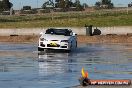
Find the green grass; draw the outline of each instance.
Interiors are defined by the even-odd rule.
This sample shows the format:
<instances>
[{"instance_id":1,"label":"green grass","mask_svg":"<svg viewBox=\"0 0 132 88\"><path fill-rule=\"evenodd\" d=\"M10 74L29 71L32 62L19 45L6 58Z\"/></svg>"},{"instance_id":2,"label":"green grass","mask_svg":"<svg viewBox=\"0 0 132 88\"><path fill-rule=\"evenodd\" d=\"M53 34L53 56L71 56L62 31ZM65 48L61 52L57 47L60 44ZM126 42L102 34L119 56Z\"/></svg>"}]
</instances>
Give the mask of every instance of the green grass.
<instances>
[{"instance_id":1,"label":"green grass","mask_svg":"<svg viewBox=\"0 0 132 88\"><path fill-rule=\"evenodd\" d=\"M59 13L52 13L54 14L49 13L44 15L35 15L19 16L0 16L0 28L30 28L47 27L82 27L86 24L96 26L132 26L132 12L128 12L130 13L128 14L125 12L115 12L111 11L107 12L97 11L95 12L90 13L84 12L75 12Z\"/></svg>"}]
</instances>

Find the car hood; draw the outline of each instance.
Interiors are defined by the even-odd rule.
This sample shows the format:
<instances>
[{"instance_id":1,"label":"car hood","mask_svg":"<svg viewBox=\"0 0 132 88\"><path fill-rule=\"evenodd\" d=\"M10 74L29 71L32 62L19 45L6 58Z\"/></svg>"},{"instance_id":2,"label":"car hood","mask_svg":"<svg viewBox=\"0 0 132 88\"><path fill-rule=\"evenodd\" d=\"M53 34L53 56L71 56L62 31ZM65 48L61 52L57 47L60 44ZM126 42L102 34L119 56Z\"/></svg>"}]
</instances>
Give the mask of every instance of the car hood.
<instances>
[{"instance_id":1,"label":"car hood","mask_svg":"<svg viewBox=\"0 0 132 88\"><path fill-rule=\"evenodd\" d=\"M69 40L71 36L58 35L45 34L41 36L41 38L45 38L47 40Z\"/></svg>"}]
</instances>

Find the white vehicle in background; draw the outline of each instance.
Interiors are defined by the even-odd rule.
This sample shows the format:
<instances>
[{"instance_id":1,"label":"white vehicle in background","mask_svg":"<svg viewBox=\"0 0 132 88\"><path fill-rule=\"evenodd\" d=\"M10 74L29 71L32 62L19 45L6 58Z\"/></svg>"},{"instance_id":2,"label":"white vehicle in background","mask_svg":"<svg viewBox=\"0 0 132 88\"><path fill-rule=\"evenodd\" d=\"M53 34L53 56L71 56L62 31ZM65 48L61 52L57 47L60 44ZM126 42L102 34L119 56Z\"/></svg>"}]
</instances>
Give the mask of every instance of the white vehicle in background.
<instances>
[{"instance_id":1,"label":"white vehicle in background","mask_svg":"<svg viewBox=\"0 0 132 88\"><path fill-rule=\"evenodd\" d=\"M38 51L42 51L50 49L59 50L71 51L71 50L76 48L77 46L77 39L76 34L71 31L73 30L67 29L61 29L49 28L51 29L47 29L45 33L41 32L40 34L41 34L40 38L39 38Z\"/></svg>"}]
</instances>

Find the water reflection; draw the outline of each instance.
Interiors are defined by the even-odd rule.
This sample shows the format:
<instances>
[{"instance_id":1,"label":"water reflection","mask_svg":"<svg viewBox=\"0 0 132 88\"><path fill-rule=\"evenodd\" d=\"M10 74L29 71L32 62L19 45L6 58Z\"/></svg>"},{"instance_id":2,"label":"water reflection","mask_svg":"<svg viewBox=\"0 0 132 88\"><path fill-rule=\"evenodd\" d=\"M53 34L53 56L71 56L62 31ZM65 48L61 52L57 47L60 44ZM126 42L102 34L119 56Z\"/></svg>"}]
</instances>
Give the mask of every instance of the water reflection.
<instances>
[{"instance_id":1,"label":"water reflection","mask_svg":"<svg viewBox=\"0 0 132 88\"><path fill-rule=\"evenodd\" d=\"M42 76L51 76L52 74L52 76L56 74L61 74L67 72L72 71L72 69L69 65L69 62L72 63L72 58L70 58L72 55L72 53L60 52L55 52L57 53L51 52L39 52L38 55L39 69L39 75Z\"/></svg>"},{"instance_id":2,"label":"water reflection","mask_svg":"<svg viewBox=\"0 0 132 88\"><path fill-rule=\"evenodd\" d=\"M60 60L58 61L68 60L69 56L73 55L71 54L73 53L68 53L64 52L66 53L60 52L39 52L38 55L39 61L42 61L40 60L44 61L48 60L49 61L53 61L56 60L54 61Z\"/></svg>"},{"instance_id":3,"label":"water reflection","mask_svg":"<svg viewBox=\"0 0 132 88\"><path fill-rule=\"evenodd\" d=\"M4 64L0 63L0 72L8 72L8 69Z\"/></svg>"},{"instance_id":4,"label":"water reflection","mask_svg":"<svg viewBox=\"0 0 132 88\"><path fill-rule=\"evenodd\" d=\"M39 65L40 71L39 69L40 74L46 75L55 74L61 74L65 73L69 71L74 72L80 72L81 67L84 67L89 71L91 78L102 79L102 78L106 79L119 78L127 78L132 77L131 74L132 74L132 70L131 59L132 61L131 55L132 53L130 49L130 45L116 44L109 44L105 45L101 44L89 44L87 45L81 45L81 46L77 48L77 50L71 53L54 53L56 52L48 53L40 53L39 56Z\"/></svg>"}]
</instances>

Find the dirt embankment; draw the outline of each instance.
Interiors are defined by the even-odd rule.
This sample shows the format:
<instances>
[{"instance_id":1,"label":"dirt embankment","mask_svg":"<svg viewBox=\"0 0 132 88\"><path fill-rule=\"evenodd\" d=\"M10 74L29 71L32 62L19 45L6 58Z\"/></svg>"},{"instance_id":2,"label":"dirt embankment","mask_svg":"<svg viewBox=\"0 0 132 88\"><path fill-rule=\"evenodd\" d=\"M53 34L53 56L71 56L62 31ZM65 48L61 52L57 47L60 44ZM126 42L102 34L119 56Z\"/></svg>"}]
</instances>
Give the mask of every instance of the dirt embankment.
<instances>
[{"instance_id":1,"label":"dirt embankment","mask_svg":"<svg viewBox=\"0 0 132 88\"><path fill-rule=\"evenodd\" d=\"M78 35L77 37L78 41L78 43L132 43L132 35L105 35L91 36ZM38 43L39 36L37 35L20 35L18 36L0 36L0 42L7 42L22 43L27 43L25 42L30 43Z\"/></svg>"},{"instance_id":2,"label":"dirt embankment","mask_svg":"<svg viewBox=\"0 0 132 88\"><path fill-rule=\"evenodd\" d=\"M132 43L132 35L100 35L96 36L78 36L78 42L83 43Z\"/></svg>"},{"instance_id":3,"label":"dirt embankment","mask_svg":"<svg viewBox=\"0 0 132 88\"><path fill-rule=\"evenodd\" d=\"M20 43L27 43L25 42L30 43L37 43L39 38L39 36L35 35L14 35L10 36L0 36L0 42L7 42Z\"/></svg>"}]
</instances>

